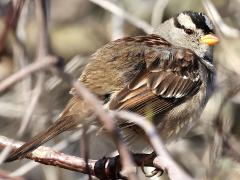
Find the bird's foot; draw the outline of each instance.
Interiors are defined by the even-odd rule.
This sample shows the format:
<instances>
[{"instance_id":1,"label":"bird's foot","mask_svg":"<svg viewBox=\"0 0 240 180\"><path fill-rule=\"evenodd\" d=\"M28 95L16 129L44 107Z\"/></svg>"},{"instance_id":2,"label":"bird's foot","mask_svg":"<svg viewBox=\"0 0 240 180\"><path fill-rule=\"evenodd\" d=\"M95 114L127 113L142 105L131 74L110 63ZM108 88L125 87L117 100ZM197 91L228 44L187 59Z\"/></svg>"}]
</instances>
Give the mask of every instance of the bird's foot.
<instances>
[{"instance_id":1,"label":"bird's foot","mask_svg":"<svg viewBox=\"0 0 240 180\"><path fill-rule=\"evenodd\" d=\"M144 159L141 165L141 169L145 176L148 177L152 177L158 174L159 174L160 177L164 172L164 170L162 169L156 168L152 171L151 171L150 175L148 172L146 172L144 167L145 163L146 162L150 160L154 160L152 159L156 158L156 154L154 152L152 153Z\"/></svg>"}]
</instances>

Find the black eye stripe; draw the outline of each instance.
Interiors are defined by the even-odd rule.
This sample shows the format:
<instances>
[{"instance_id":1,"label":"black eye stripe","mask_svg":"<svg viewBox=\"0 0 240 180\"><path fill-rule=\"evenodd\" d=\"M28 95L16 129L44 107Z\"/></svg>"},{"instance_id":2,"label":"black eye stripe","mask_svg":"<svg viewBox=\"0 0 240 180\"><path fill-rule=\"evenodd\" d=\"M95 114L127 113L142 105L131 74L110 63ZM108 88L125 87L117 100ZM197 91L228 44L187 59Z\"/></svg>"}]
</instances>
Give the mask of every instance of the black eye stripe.
<instances>
[{"instance_id":1,"label":"black eye stripe","mask_svg":"<svg viewBox=\"0 0 240 180\"><path fill-rule=\"evenodd\" d=\"M206 24L206 20L202 13L190 12L185 12L185 14L189 15L192 21L196 26L196 28L201 29L202 29L205 34L214 33L213 29L210 29L208 25Z\"/></svg>"},{"instance_id":2,"label":"black eye stripe","mask_svg":"<svg viewBox=\"0 0 240 180\"><path fill-rule=\"evenodd\" d=\"M188 11L187 11L183 12L183 13L188 15L191 19L192 21L195 25L197 29L202 29L204 33L205 34L214 33L213 29L210 29L208 25L206 24L206 20L203 14L201 13L192 12ZM185 30L183 31L188 31L186 27L183 25L179 23L178 18L177 20L178 15L174 17L174 25L178 28Z\"/></svg>"}]
</instances>

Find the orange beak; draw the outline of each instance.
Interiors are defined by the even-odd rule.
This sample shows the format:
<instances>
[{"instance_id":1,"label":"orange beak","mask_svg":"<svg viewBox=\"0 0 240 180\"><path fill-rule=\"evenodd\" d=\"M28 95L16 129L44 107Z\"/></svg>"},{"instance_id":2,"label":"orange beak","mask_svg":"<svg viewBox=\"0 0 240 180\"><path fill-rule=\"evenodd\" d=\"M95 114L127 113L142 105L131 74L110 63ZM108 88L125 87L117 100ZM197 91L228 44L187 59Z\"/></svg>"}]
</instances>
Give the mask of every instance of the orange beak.
<instances>
[{"instance_id":1,"label":"orange beak","mask_svg":"<svg viewBox=\"0 0 240 180\"><path fill-rule=\"evenodd\" d=\"M219 41L219 39L216 35L212 34L207 34L209 35L206 35L200 38L199 40L200 42L208 44L210 46L216 45Z\"/></svg>"}]
</instances>

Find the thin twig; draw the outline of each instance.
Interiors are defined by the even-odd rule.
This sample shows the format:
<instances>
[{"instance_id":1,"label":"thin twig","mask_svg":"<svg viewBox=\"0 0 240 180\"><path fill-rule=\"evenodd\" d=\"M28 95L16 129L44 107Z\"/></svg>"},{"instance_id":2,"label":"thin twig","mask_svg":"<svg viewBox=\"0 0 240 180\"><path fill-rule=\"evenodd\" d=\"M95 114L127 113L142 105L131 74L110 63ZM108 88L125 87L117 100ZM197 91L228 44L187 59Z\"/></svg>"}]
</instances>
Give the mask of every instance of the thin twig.
<instances>
[{"instance_id":1,"label":"thin twig","mask_svg":"<svg viewBox=\"0 0 240 180\"><path fill-rule=\"evenodd\" d=\"M70 61L68 61L64 68L64 71L68 72L66 73L74 74L74 72L78 70L78 71L83 69L88 62L89 64L89 59L91 58L85 58L79 55L75 55ZM47 91L51 91L59 85L62 81L62 79L56 76L54 76L46 80L45 87Z\"/></svg>"},{"instance_id":2,"label":"thin twig","mask_svg":"<svg viewBox=\"0 0 240 180\"><path fill-rule=\"evenodd\" d=\"M24 3L24 0L17 0L10 2L10 6L9 4L8 9L5 18L5 25L3 29L2 33L0 37L0 52L2 51L5 44L5 41L10 30L15 30L17 23L19 15L20 12Z\"/></svg>"},{"instance_id":3,"label":"thin twig","mask_svg":"<svg viewBox=\"0 0 240 180\"><path fill-rule=\"evenodd\" d=\"M240 155L239 151L236 150L240 145L230 133L231 128L231 124L225 120L221 121L222 120L221 115L224 108L227 102L229 102L229 100L237 94L239 93L240 89L240 85L239 83L232 85L230 89L228 88L226 89L224 93L217 112L216 115L213 120L214 128L216 130L216 134L222 138L222 145L227 145L231 152L235 157L238 157L235 159L240 159ZM238 76L236 79L237 80L232 80L233 82L237 82L239 78ZM235 143L232 143L233 142Z\"/></svg>"},{"instance_id":4,"label":"thin twig","mask_svg":"<svg viewBox=\"0 0 240 180\"><path fill-rule=\"evenodd\" d=\"M124 37L124 27L123 29L124 23L124 19L121 17L114 14L112 14L111 19L111 40L114 40ZM121 7L121 1L115 0L113 2Z\"/></svg>"},{"instance_id":5,"label":"thin twig","mask_svg":"<svg viewBox=\"0 0 240 180\"><path fill-rule=\"evenodd\" d=\"M18 129L17 136L18 138L22 136L26 129L30 121L36 107L38 102L41 95L42 89L42 85L43 81L39 81L34 89L32 94L31 95L31 101L30 101L28 106L22 119L19 130Z\"/></svg>"},{"instance_id":6,"label":"thin twig","mask_svg":"<svg viewBox=\"0 0 240 180\"><path fill-rule=\"evenodd\" d=\"M141 20L138 18L125 11L113 3L109 1L105 0L88 0L90 1L109 11L112 13L125 19L130 23L141 29L145 32L149 34L150 33L152 33L153 29L149 24L142 20Z\"/></svg>"},{"instance_id":7,"label":"thin twig","mask_svg":"<svg viewBox=\"0 0 240 180\"><path fill-rule=\"evenodd\" d=\"M157 0L153 8L151 23L151 25L155 28L162 22L163 18L164 11L166 8L169 2L169 0Z\"/></svg>"},{"instance_id":8,"label":"thin twig","mask_svg":"<svg viewBox=\"0 0 240 180\"><path fill-rule=\"evenodd\" d=\"M23 42L24 38L23 37L19 37L20 34L24 34L25 30L27 14L29 2L27 4L27 1L22 1L24 2L20 12L19 13L19 17L17 22L17 26L14 31L13 36L13 50L15 66L15 69L19 69L23 68L27 65L28 61L27 53L26 48ZM15 89L15 93L20 100L20 101L25 103L24 104L25 106L28 105L29 99L29 94L31 90L31 76L26 77L22 82L17 85ZM22 120L21 123L19 131L17 133L18 137L20 137L26 126L26 121ZM19 33L20 30L23 33ZM24 10L25 12L22 11Z\"/></svg>"},{"instance_id":9,"label":"thin twig","mask_svg":"<svg viewBox=\"0 0 240 180\"><path fill-rule=\"evenodd\" d=\"M37 59L40 60L44 60L40 58L43 57L44 57L49 53L50 49L49 45L50 45L48 30L47 23L47 1L45 0L35 0L36 9L36 13L38 28L38 42L37 55Z\"/></svg>"},{"instance_id":10,"label":"thin twig","mask_svg":"<svg viewBox=\"0 0 240 180\"><path fill-rule=\"evenodd\" d=\"M224 54L229 60L227 64L228 65L230 66L232 70L239 75L240 75L239 68L237 67L240 67L240 63L238 54L236 53L232 47L232 44L227 41L226 40L224 36L225 35L226 35L223 29L224 28L221 28L223 22L219 21L220 16L217 11L215 7L213 5L210 0L203 0L203 4L206 11L210 18L212 19L215 26L217 32L221 39L220 44L225 53ZM239 38L239 35L238 36Z\"/></svg>"},{"instance_id":11,"label":"thin twig","mask_svg":"<svg viewBox=\"0 0 240 180\"><path fill-rule=\"evenodd\" d=\"M13 48L14 68L15 71L25 67L29 62L29 59L27 55L27 51L26 44L23 42L26 42L26 35L25 37L26 31L26 27L27 19L29 8L29 4L30 4L29 0L24 0L23 7L22 7L20 12L19 13L19 17L17 22L17 25L13 32L13 39L12 43ZM19 100L19 101L25 103L23 104L27 105L30 99L28 94L31 90L31 76L30 76L26 78L22 82L17 85L14 92Z\"/></svg>"},{"instance_id":12,"label":"thin twig","mask_svg":"<svg viewBox=\"0 0 240 180\"><path fill-rule=\"evenodd\" d=\"M89 137L87 131L88 131L88 127L87 125L83 125L83 130L82 137L80 141L80 155L82 158L83 156L86 163L86 170L89 172L87 173L89 178L87 179L92 180L91 171L89 165L88 167L89 153Z\"/></svg>"},{"instance_id":13,"label":"thin twig","mask_svg":"<svg viewBox=\"0 0 240 180\"><path fill-rule=\"evenodd\" d=\"M33 63L18 71L4 80L0 82L0 92L2 92L8 88L9 88L16 83L20 81L29 75L33 73L37 72L41 70L50 68L53 65L59 62L57 58L50 56L43 58L45 60L40 62L38 61Z\"/></svg>"},{"instance_id":14,"label":"thin twig","mask_svg":"<svg viewBox=\"0 0 240 180\"><path fill-rule=\"evenodd\" d=\"M46 11L45 0L35 0L36 14L36 20L38 27L38 50L36 60L44 60L40 57L45 57L48 53L48 49L49 41L48 37ZM21 137L25 131L38 104L39 99L41 96L43 90L43 86L45 81L45 76L44 72L40 72L37 77L37 81L33 91L31 95L31 99L26 110L26 112L23 118L22 119L20 127L17 133L17 137Z\"/></svg>"},{"instance_id":15,"label":"thin twig","mask_svg":"<svg viewBox=\"0 0 240 180\"><path fill-rule=\"evenodd\" d=\"M234 38L240 37L240 32L239 30L232 27L231 27L224 22L217 10L211 1L212 0L202 0L203 2L204 7L207 11L208 13L210 10L211 14L211 15L214 19L216 23L219 27L222 33L226 36Z\"/></svg>"}]
</instances>

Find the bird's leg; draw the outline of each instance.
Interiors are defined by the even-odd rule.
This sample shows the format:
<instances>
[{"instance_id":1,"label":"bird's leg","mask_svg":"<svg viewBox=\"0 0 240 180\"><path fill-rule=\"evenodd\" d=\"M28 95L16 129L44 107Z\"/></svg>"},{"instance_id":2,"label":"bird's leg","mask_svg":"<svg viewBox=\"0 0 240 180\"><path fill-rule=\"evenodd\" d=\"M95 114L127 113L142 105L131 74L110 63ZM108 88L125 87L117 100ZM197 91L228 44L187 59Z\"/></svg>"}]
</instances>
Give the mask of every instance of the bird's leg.
<instances>
[{"instance_id":1,"label":"bird's leg","mask_svg":"<svg viewBox=\"0 0 240 180\"><path fill-rule=\"evenodd\" d=\"M120 156L118 155L114 157L104 157L98 160L95 165L94 170L95 175L99 178L102 179L125 179L127 178L120 173L122 166L120 160ZM156 157L156 155L155 153L147 154L136 154L132 153L133 160L135 161L136 165L140 166L142 170L146 177L150 177L154 176L158 174L158 172L161 176L164 172L162 169L158 169L156 168L150 173L152 174L147 174L147 173L144 169L145 166L152 167L153 167L153 161Z\"/></svg>"},{"instance_id":2,"label":"bird's leg","mask_svg":"<svg viewBox=\"0 0 240 180\"><path fill-rule=\"evenodd\" d=\"M94 170L96 176L101 179L127 179L126 177L122 176L120 172L122 167L121 164L119 154L118 156L112 157L104 157L98 160L95 165Z\"/></svg>"}]
</instances>

